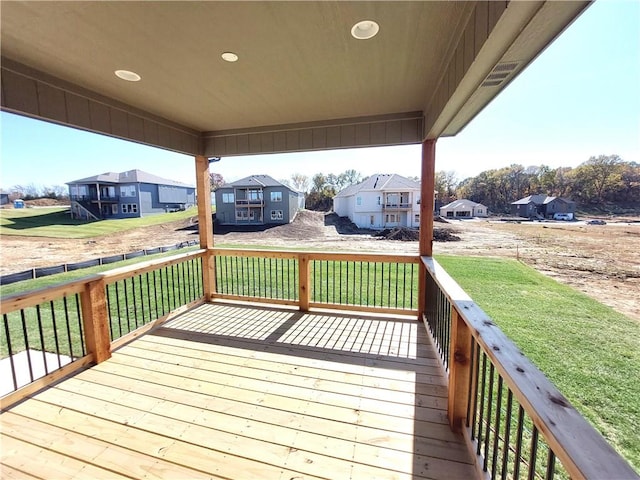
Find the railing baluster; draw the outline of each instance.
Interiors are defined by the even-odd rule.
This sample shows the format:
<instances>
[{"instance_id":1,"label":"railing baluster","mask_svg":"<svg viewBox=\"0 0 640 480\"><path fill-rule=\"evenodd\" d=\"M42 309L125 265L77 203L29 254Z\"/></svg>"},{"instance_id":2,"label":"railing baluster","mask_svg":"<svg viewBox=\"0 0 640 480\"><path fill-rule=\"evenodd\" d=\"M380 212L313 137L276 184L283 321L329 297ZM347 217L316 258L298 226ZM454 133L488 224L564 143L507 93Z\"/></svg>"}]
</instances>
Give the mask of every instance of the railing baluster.
<instances>
[{"instance_id":1,"label":"railing baluster","mask_svg":"<svg viewBox=\"0 0 640 480\"><path fill-rule=\"evenodd\" d=\"M10 364L13 384L15 390L17 390L18 386L16 375L16 370L14 362L12 346L11 341L11 337L8 316L5 312L3 315L3 320L6 338L7 344L8 356Z\"/></svg>"},{"instance_id":2,"label":"railing baluster","mask_svg":"<svg viewBox=\"0 0 640 480\"><path fill-rule=\"evenodd\" d=\"M489 362L489 379L488 392L487 407L486 424L484 440L484 458L483 469L485 472L488 471L488 465L489 453L491 430L490 428L491 424L491 418L493 403L494 375L494 368L493 363Z\"/></svg>"},{"instance_id":3,"label":"railing baluster","mask_svg":"<svg viewBox=\"0 0 640 480\"><path fill-rule=\"evenodd\" d=\"M507 408L505 416L505 429L503 445L503 456L501 470L501 477L503 480L507 478L507 474L508 460L510 448L510 439L512 416L512 411L513 395L510 389L507 389Z\"/></svg>"},{"instance_id":4,"label":"railing baluster","mask_svg":"<svg viewBox=\"0 0 640 480\"><path fill-rule=\"evenodd\" d=\"M482 436L483 427L485 395L486 369L486 362L487 358L483 351L482 356L482 371L481 382L480 395L481 393L480 401L480 405L478 421L477 428L477 449L476 451L477 455L481 455L482 448L483 434Z\"/></svg>"},{"instance_id":5,"label":"railing baluster","mask_svg":"<svg viewBox=\"0 0 640 480\"><path fill-rule=\"evenodd\" d=\"M513 478L517 479L519 478L521 458L522 454L522 445L524 425L524 410L522 406L519 406L518 418L517 425L517 432L515 452L514 465L514 471Z\"/></svg>"},{"instance_id":6,"label":"railing baluster","mask_svg":"<svg viewBox=\"0 0 640 480\"><path fill-rule=\"evenodd\" d=\"M498 382L496 404L495 429L494 438L492 459L491 474L491 478L496 478L496 472L498 460L499 442L500 437L500 433L502 397L503 380L501 376L498 376Z\"/></svg>"},{"instance_id":7,"label":"railing baluster","mask_svg":"<svg viewBox=\"0 0 640 480\"><path fill-rule=\"evenodd\" d=\"M52 300L50 303L50 308L52 324L53 331L54 337L54 342L58 363L58 368L62 367L60 347L59 343L58 330L55 311L54 301Z\"/></svg>"},{"instance_id":8,"label":"railing baluster","mask_svg":"<svg viewBox=\"0 0 640 480\"><path fill-rule=\"evenodd\" d=\"M77 294L73 297L75 298L76 316L78 323L79 339L81 350L81 355L84 356L86 355L86 347L84 339L84 331L83 320L81 312L80 296ZM71 350L71 357L74 357L73 350ZM66 296L65 298L65 311L66 309ZM69 324L69 322L66 323Z\"/></svg>"},{"instance_id":9,"label":"railing baluster","mask_svg":"<svg viewBox=\"0 0 640 480\"><path fill-rule=\"evenodd\" d=\"M28 363L28 367L31 383L34 380L32 363L31 359L29 341L27 328L25 314L24 309L20 310L24 338L25 350L27 358Z\"/></svg>"},{"instance_id":10,"label":"railing baluster","mask_svg":"<svg viewBox=\"0 0 640 480\"><path fill-rule=\"evenodd\" d=\"M553 480L555 472L555 455L552 449L550 447L548 450L547 464L547 468L546 472L545 477L546 480Z\"/></svg>"},{"instance_id":11,"label":"railing baluster","mask_svg":"<svg viewBox=\"0 0 640 480\"><path fill-rule=\"evenodd\" d=\"M531 442L531 448L530 455L528 476L528 480L535 480L536 474L535 468L536 468L537 453L538 447L538 429L534 426L533 428Z\"/></svg>"},{"instance_id":12,"label":"railing baluster","mask_svg":"<svg viewBox=\"0 0 640 480\"><path fill-rule=\"evenodd\" d=\"M42 325L42 320L40 307L39 303L36 307L36 314L39 337L43 362L43 366L45 374L49 373L48 369L45 344L44 335Z\"/></svg>"}]
</instances>

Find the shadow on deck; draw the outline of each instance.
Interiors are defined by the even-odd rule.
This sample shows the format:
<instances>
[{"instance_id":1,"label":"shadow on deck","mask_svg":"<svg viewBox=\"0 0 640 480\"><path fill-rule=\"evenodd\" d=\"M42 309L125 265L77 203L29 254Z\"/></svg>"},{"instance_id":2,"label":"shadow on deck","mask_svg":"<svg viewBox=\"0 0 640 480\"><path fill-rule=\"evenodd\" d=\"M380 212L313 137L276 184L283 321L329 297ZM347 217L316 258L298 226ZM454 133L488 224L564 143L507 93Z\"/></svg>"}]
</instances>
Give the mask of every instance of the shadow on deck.
<instances>
[{"instance_id":1,"label":"shadow on deck","mask_svg":"<svg viewBox=\"0 0 640 480\"><path fill-rule=\"evenodd\" d=\"M123 477L280 479L317 478L354 479L393 478L476 478L475 469L462 437L452 433L446 419L447 392L445 375L423 325L411 319L346 314L308 313L282 309L214 303L199 306L114 352L111 359L49 387L2 414L3 468L7 474L52 478L76 477L109 478Z\"/></svg>"}]
</instances>

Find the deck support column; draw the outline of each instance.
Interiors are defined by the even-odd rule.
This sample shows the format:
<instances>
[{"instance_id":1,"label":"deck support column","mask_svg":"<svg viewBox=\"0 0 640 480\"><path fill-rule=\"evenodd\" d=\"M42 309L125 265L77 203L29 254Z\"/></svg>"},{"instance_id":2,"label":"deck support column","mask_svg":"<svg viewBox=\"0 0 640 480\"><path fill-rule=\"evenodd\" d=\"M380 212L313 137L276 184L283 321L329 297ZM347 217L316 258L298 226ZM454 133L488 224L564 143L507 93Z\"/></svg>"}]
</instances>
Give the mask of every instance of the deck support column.
<instances>
[{"instance_id":1,"label":"deck support column","mask_svg":"<svg viewBox=\"0 0 640 480\"><path fill-rule=\"evenodd\" d=\"M299 309L304 312L309 311L310 297L310 285L309 280L310 268L309 257L305 254L301 254L298 258L299 292Z\"/></svg>"},{"instance_id":2,"label":"deck support column","mask_svg":"<svg viewBox=\"0 0 640 480\"><path fill-rule=\"evenodd\" d=\"M435 149L436 139L427 139L422 144L421 177L420 216L419 251L419 256L432 256L433 234L435 178ZM422 320L426 307L426 275L428 274L425 267L421 262L418 286L418 318Z\"/></svg>"},{"instance_id":3,"label":"deck support column","mask_svg":"<svg viewBox=\"0 0 640 480\"><path fill-rule=\"evenodd\" d=\"M86 284L85 289L81 294L81 305L85 343L88 352L92 354L95 363L101 363L111 357L111 343L109 329L109 322L105 289L105 282L100 278L99 280L91 281Z\"/></svg>"},{"instance_id":4,"label":"deck support column","mask_svg":"<svg viewBox=\"0 0 640 480\"><path fill-rule=\"evenodd\" d=\"M471 331L466 323L455 308L451 309L451 342L449 366L448 404L447 413L450 427L454 432L458 433L462 431L466 424L468 398L470 393L471 359L471 342L472 338Z\"/></svg>"},{"instance_id":5,"label":"deck support column","mask_svg":"<svg viewBox=\"0 0 640 480\"><path fill-rule=\"evenodd\" d=\"M213 237L213 227L211 201L211 191L209 167L209 162L207 157L200 155L195 156L196 176L196 187L198 214L198 225L200 248L208 250L203 258L203 289L205 301L210 301L216 292L215 275L215 257L213 253L214 242Z\"/></svg>"}]
</instances>

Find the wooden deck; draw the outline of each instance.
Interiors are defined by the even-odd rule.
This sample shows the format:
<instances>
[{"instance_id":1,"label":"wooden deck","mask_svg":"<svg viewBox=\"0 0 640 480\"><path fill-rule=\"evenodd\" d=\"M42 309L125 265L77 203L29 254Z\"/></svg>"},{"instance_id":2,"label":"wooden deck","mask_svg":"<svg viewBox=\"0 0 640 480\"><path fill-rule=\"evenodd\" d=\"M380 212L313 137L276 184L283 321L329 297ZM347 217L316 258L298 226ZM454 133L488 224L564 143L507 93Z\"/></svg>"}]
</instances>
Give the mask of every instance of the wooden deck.
<instances>
[{"instance_id":1,"label":"wooden deck","mask_svg":"<svg viewBox=\"0 0 640 480\"><path fill-rule=\"evenodd\" d=\"M446 388L442 370L422 325L412 320L343 314L310 313L215 303L202 305L114 352L112 358L40 392L2 414L2 478L190 478L285 479L320 478L343 479L406 478L464 479L477 477L462 438L451 433L446 420Z\"/></svg>"}]
</instances>

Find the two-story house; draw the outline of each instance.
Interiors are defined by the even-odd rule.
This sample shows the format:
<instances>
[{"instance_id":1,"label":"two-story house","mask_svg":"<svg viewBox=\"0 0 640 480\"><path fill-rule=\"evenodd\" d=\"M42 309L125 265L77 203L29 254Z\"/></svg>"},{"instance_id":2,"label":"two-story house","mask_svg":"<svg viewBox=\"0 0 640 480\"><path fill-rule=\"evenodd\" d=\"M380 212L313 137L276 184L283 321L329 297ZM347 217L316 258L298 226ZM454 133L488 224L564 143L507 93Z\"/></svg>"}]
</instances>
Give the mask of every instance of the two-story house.
<instances>
[{"instance_id":1,"label":"two-story house","mask_svg":"<svg viewBox=\"0 0 640 480\"><path fill-rule=\"evenodd\" d=\"M109 172L73 181L68 182L71 205L70 209L72 218L91 220L98 219L132 218L178 210L183 210L195 205L195 187L176 181L162 178L140 170L135 169L119 173Z\"/></svg>"},{"instance_id":2,"label":"two-story house","mask_svg":"<svg viewBox=\"0 0 640 480\"><path fill-rule=\"evenodd\" d=\"M420 221L420 183L405 177L395 174L375 174L358 184L349 186L338 193L333 200L333 211L340 216L347 217L360 228L366 228L379 229L395 227L419 227Z\"/></svg>"},{"instance_id":3,"label":"two-story house","mask_svg":"<svg viewBox=\"0 0 640 480\"><path fill-rule=\"evenodd\" d=\"M557 213L568 213L573 215L575 213L576 205L574 201L560 197L550 196L543 194L537 194L535 195L530 195L521 199L511 203L510 208L512 215L527 218L537 217L548 218L552 218Z\"/></svg>"},{"instance_id":4,"label":"two-story house","mask_svg":"<svg viewBox=\"0 0 640 480\"><path fill-rule=\"evenodd\" d=\"M223 225L250 225L285 224L291 222L295 217L298 211L304 208L304 194L293 190L287 186L267 175L252 175L239 180L222 186L215 191L216 207L216 221Z\"/></svg>"}]
</instances>

